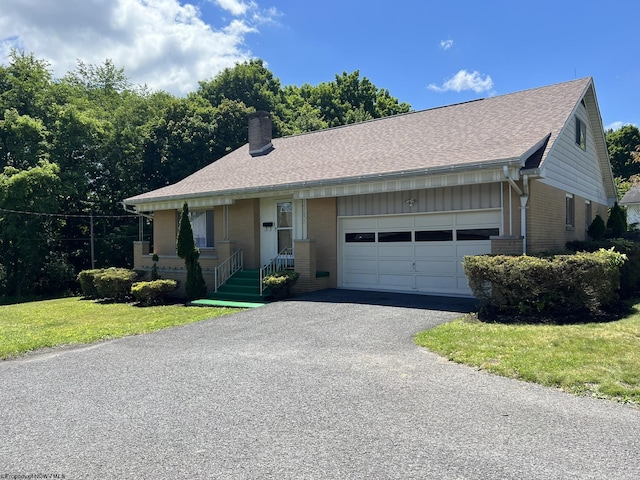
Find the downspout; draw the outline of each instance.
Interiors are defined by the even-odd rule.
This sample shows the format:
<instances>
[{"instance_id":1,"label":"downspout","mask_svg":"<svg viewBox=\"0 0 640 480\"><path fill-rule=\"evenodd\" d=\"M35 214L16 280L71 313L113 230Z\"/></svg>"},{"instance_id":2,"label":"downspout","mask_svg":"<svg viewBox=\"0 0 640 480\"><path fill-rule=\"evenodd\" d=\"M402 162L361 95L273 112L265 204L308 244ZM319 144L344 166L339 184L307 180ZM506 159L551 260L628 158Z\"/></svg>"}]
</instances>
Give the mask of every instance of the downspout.
<instances>
[{"instance_id":1,"label":"downspout","mask_svg":"<svg viewBox=\"0 0 640 480\"><path fill-rule=\"evenodd\" d=\"M520 197L521 221L521 235L523 239L522 252L526 254L526 234L527 230L526 219L526 209L528 201L529 192L528 179L527 175L523 175L523 184L524 192L517 184L511 175L508 167L504 165L503 170L505 178Z\"/></svg>"}]
</instances>

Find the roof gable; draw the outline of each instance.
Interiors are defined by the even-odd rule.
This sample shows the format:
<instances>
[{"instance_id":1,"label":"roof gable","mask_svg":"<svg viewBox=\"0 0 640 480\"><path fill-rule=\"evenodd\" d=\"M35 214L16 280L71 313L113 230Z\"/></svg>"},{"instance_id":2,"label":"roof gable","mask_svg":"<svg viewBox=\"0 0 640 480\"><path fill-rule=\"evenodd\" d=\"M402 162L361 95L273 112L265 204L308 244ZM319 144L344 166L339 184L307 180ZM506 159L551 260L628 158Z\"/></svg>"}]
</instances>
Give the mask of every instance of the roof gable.
<instances>
[{"instance_id":1,"label":"roof gable","mask_svg":"<svg viewBox=\"0 0 640 480\"><path fill-rule=\"evenodd\" d=\"M399 115L293 136L273 139L271 152L263 156L251 157L248 144L240 148L175 184L125 200L127 204L137 205L162 200L208 195L229 195L241 192L262 192L280 188L304 187L310 185L328 185L396 175L427 174L437 172L462 170L500 164L525 166L527 160L542 164L554 142L592 82L590 77L568 82L485 99Z\"/></svg>"}]
</instances>

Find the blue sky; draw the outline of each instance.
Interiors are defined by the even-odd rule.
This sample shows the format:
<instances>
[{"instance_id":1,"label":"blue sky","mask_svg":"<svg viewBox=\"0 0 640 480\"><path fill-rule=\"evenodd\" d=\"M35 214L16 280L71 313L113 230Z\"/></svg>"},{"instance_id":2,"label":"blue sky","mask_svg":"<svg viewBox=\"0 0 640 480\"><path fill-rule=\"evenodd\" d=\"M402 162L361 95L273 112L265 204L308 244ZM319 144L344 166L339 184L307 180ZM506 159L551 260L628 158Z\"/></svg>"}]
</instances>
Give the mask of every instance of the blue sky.
<instances>
[{"instance_id":1,"label":"blue sky","mask_svg":"<svg viewBox=\"0 0 640 480\"><path fill-rule=\"evenodd\" d=\"M356 0L303 1L299 0L27 0L3 0L0 9L0 53L4 62L10 47L17 47L49 61L56 77L75 67L76 60L100 64L108 57L124 69L133 81L182 95L197 88L197 81L210 78L222 69L249 58L261 58L284 85L331 81L337 73L356 71L417 110L532 88L588 76L593 76L605 128L631 123L640 126L640 64L637 60L639 1L629 0L607 3L590 0L483 1L433 2L425 0L398 0L391 2Z\"/></svg>"}]
</instances>

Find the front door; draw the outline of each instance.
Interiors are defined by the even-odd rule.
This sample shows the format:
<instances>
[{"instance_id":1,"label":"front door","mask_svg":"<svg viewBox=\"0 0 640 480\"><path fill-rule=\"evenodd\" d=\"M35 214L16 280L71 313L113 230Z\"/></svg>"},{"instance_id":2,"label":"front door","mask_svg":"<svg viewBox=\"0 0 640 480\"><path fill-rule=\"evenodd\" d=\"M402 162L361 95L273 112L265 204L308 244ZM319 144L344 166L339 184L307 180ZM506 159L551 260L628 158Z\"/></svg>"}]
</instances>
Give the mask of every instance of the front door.
<instances>
[{"instance_id":1,"label":"front door","mask_svg":"<svg viewBox=\"0 0 640 480\"><path fill-rule=\"evenodd\" d=\"M268 263L279 255L285 256L292 260L293 251L294 221L294 214L293 201L290 199L277 199L263 198L260 202L260 211L261 233L260 239L261 261L261 266Z\"/></svg>"}]
</instances>

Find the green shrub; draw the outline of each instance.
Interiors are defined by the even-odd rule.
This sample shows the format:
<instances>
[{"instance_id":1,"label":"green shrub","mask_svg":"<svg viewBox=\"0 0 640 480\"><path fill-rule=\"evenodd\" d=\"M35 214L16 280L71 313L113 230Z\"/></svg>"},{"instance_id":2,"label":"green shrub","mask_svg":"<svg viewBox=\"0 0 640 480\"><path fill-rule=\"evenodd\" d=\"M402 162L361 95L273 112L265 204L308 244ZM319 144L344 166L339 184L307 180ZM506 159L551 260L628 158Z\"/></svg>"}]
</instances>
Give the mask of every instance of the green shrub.
<instances>
[{"instance_id":1,"label":"green shrub","mask_svg":"<svg viewBox=\"0 0 640 480\"><path fill-rule=\"evenodd\" d=\"M122 268L116 268L112 267L104 270L94 275L94 282L99 298L112 299L116 301L126 301L130 295L132 285L137 277L136 271Z\"/></svg>"},{"instance_id":2,"label":"green shrub","mask_svg":"<svg viewBox=\"0 0 640 480\"><path fill-rule=\"evenodd\" d=\"M103 271L103 269L87 269L89 270L84 270L78 273L77 280L80 285L81 291L84 297L89 298L98 298L99 294L94 282L95 276Z\"/></svg>"},{"instance_id":3,"label":"green shrub","mask_svg":"<svg viewBox=\"0 0 640 480\"><path fill-rule=\"evenodd\" d=\"M567 249L576 252L584 251L589 252L594 252L600 249L609 249L613 248L618 252L626 255L627 260L621 268L620 277L620 296L626 299L634 297L640 294L640 242L636 241L617 238L597 241L573 241L566 244Z\"/></svg>"},{"instance_id":4,"label":"green shrub","mask_svg":"<svg viewBox=\"0 0 640 480\"><path fill-rule=\"evenodd\" d=\"M177 283L175 280L165 279L160 279L147 282L135 282L131 287L131 293L138 302L143 305L155 305L164 303L165 300L168 295L177 288Z\"/></svg>"},{"instance_id":5,"label":"green shrub","mask_svg":"<svg viewBox=\"0 0 640 480\"><path fill-rule=\"evenodd\" d=\"M606 227L607 227L607 236L611 238L618 238L622 236L627 230L627 226L626 213L616 202L610 211L609 216Z\"/></svg>"},{"instance_id":6,"label":"green shrub","mask_svg":"<svg viewBox=\"0 0 640 480\"><path fill-rule=\"evenodd\" d=\"M589 227L587 232L590 238L594 240L598 240L602 239L605 235L606 231L606 226L603 219L600 215L596 215L596 216Z\"/></svg>"},{"instance_id":7,"label":"green shrub","mask_svg":"<svg viewBox=\"0 0 640 480\"><path fill-rule=\"evenodd\" d=\"M524 255L520 256L467 256L464 260L464 269L473 293L483 304L484 308L492 312L502 314L515 314L574 315L581 312L595 315L618 300L618 291L620 284L620 270L626 259L625 255L609 250L601 249L593 253L583 252L570 255L557 255L545 258Z\"/></svg>"},{"instance_id":8,"label":"green shrub","mask_svg":"<svg viewBox=\"0 0 640 480\"><path fill-rule=\"evenodd\" d=\"M281 271L268 276L263 279L263 285L268 288L269 288L270 292L274 299L279 300L289 297L291 294L291 290L299 278L299 274L297 272L289 271Z\"/></svg>"}]
</instances>

